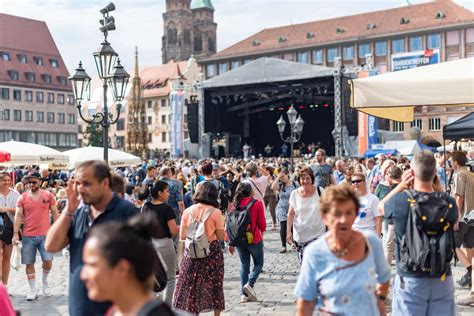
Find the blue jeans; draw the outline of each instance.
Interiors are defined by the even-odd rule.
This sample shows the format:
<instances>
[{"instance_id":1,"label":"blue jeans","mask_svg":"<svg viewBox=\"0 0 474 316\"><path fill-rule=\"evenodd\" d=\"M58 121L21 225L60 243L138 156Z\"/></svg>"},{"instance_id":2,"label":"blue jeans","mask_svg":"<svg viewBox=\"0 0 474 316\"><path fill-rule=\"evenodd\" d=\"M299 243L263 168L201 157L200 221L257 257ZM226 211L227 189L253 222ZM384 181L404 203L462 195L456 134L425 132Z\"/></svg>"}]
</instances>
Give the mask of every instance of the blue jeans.
<instances>
[{"instance_id":1,"label":"blue jeans","mask_svg":"<svg viewBox=\"0 0 474 316\"><path fill-rule=\"evenodd\" d=\"M241 293L243 296L243 288L247 283L252 287L256 284L257 279L263 268L264 260L263 241L260 242L241 247L236 247L238 252L241 263L240 275L241 287ZM250 274L250 257L252 257L253 262L254 266Z\"/></svg>"},{"instance_id":2,"label":"blue jeans","mask_svg":"<svg viewBox=\"0 0 474 316\"><path fill-rule=\"evenodd\" d=\"M392 311L392 315L397 316L413 315L434 316L440 315L447 316L455 316L454 291L453 276L447 276L445 280L441 282L440 278L425 278L403 277L397 275L394 280L393 290Z\"/></svg>"},{"instance_id":3,"label":"blue jeans","mask_svg":"<svg viewBox=\"0 0 474 316\"><path fill-rule=\"evenodd\" d=\"M42 261L53 261L53 254L46 251L45 246L45 242L46 236L22 236L21 260L21 264L35 264L37 249L40 253Z\"/></svg>"}]
</instances>

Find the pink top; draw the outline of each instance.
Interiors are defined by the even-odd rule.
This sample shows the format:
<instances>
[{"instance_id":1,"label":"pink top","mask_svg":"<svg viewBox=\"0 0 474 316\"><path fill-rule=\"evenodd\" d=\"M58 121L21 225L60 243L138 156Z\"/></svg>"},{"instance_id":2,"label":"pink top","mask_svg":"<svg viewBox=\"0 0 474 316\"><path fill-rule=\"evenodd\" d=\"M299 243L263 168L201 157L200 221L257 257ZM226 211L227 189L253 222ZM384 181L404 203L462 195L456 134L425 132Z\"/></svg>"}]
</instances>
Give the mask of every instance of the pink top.
<instances>
[{"instance_id":1,"label":"pink top","mask_svg":"<svg viewBox=\"0 0 474 316\"><path fill-rule=\"evenodd\" d=\"M1 313L0 314L3 316L16 316L16 313L9 298L6 287L1 283L0 284L0 309Z\"/></svg>"},{"instance_id":2,"label":"pink top","mask_svg":"<svg viewBox=\"0 0 474 316\"><path fill-rule=\"evenodd\" d=\"M46 236L50 225L50 220L49 211L52 206L55 206L55 200L52 194L44 190L39 189L39 194L33 196L30 192L23 193L17 201L17 207L21 208L23 209L24 221L23 236Z\"/></svg>"}]
</instances>

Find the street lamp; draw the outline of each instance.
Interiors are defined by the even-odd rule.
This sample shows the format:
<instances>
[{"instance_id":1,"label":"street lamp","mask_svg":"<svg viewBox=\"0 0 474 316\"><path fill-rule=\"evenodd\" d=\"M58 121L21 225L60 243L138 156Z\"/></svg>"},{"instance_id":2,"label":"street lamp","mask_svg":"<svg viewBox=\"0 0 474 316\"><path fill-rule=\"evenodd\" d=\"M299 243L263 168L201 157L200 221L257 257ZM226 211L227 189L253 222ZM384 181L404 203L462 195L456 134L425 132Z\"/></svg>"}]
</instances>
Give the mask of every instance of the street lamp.
<instances>
[{"instance_id":1,"label":"street lamp","mask_svg":"<svg viewBox=\"0 0 474 316\"><path fill-rule=\"evenodd\" d=\"M74 75L68 78L72 83L74 97L79 114L82 120L88 124L97 124L103 127L103 138L104 160L108 163L108 147L109 141L108 132L110 125L116 124L120 117L121 107L121 103L125 97L126 89L130 76L124 69L120 62L118 55L107 40L108 32L116 29L115 24L115 19L111 16L109 16L109 12L115 10L115 6L112 2L99 11L104 16L100 21L101 27L99 28L104 36L104 40L101 45L93 54L99 77L102 81L103 89L103 112L96 113L90 118L85 118L82 113L82 102L85 100L90 100L90 83L91 79L87 74L82 66L81 61ZM107 91L109 87L112 91L113 100L117 103L116 108L117 113L115 119L109 111L107 104Z\"/></svg>"},{"instance_id":2,"label":"street lamp","mask_svg":"<svg viewBox=\"0 0 474 316\"><path fill-rule=\"evenodd\" d=\"M286 112L290 126L290 137L284 137L285 128L287 124L282 115L276 123L282 141L286 143L290 143L291 147L290 158L291 156L291 164L293 167L293 159L294 143L298 143L302 136L303 128L305 123L302 118L294 108L292 105L289 110Z\"/></svg>"}]
</instances>

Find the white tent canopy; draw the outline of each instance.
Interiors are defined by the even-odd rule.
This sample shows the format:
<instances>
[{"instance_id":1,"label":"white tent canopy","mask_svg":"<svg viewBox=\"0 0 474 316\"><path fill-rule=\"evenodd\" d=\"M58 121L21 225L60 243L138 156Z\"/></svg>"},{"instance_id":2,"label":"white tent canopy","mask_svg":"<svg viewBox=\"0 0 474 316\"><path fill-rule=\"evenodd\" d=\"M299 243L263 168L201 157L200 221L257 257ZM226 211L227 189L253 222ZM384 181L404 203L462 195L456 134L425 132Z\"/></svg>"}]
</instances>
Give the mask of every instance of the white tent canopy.
<instances>
[{"instance_id":1,"label":"white tent canopy","mask_svg":"<svg viewBox=\"0 0 474 316\"><path fill-rule=\"evenodd\" d=\"M413 106L419 105L434 106L474 106L474 58L468 58L396 72L388 73L382 75L352 80L351 85L352 91L351 106L368 114L397 121L409 122L413 120Z\"/></svg>"},{"instance_id":2,"label":"white tent canopy","mask_svg":"<svg viewBox=\"0 0 474 316\"><path fill-rule=\"evenodd\" d=\"M44 146L32 143L21 142L12 140L7 142L0 143L0 150L3 150L11 154L11 161L1 164L4 165L16 165L35 164L66 163L69 161L69 157L63 153L51 148Z\"/></svg>"},{"instance_id":3,"label":"white tent canopy","mask_svg":"<svg viewBox=\"0 0 474 316\"><path fill-rule=\"evenodd\" d=\"M63 152L69 157L69 167L74 168L82 162L90 160L103 160L103 147L83 147ZM125 167L141 163L141 159L139 157L117 150L108 148L108 160L109 166L114 168L119 167Z\"/></svg>"}]
</instances>

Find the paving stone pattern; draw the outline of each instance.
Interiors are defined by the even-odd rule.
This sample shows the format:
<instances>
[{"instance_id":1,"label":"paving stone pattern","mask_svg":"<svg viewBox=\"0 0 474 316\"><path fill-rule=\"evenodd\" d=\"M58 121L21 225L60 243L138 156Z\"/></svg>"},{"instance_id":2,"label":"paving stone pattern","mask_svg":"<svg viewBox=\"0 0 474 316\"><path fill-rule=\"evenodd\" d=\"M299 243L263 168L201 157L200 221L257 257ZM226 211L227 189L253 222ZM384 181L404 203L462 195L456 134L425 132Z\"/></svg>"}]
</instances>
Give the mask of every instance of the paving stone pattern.
<instances>
[{"instance_id":1,"label":"paving stone pattern","mask_svg":"<svg viewBox=\"0 0 474 316\"><path fill-rule=\"evenodd\" d=\"M280 244L278 230L270 230L265 235L265 262L262 273L259 278L255 287L259 302L240 304L240 286L239 271L240 263L237 253L233 256L225 253L225 276L224 287L226 303L226 309L223 315L238 315L271 314L276 316L291 315L296 314L296 304L291 292L298 276L299 266L296 253L293 249L285 254L279 254ZM55 254L52 271L49 278L52 296L46 297L41 294L36 301L30 302L26 301L26 295L29 289L23 266L19 271L12 270L8 288L15 308L21 311L23 316L31 316L68 315L68 261L59 254ZM463 316L474 315L474 308L457 306L457 316ZM37 287L41 290L41 266L40 259L38 256L36 265L37 273ZM456 287L455 294L457 298L468 294L468 290ZM455 280L457 280L465 270L459 267L454 267ZM212 313L206 313L205 315L212 315Z\"/></svg>"}]
</instances>

